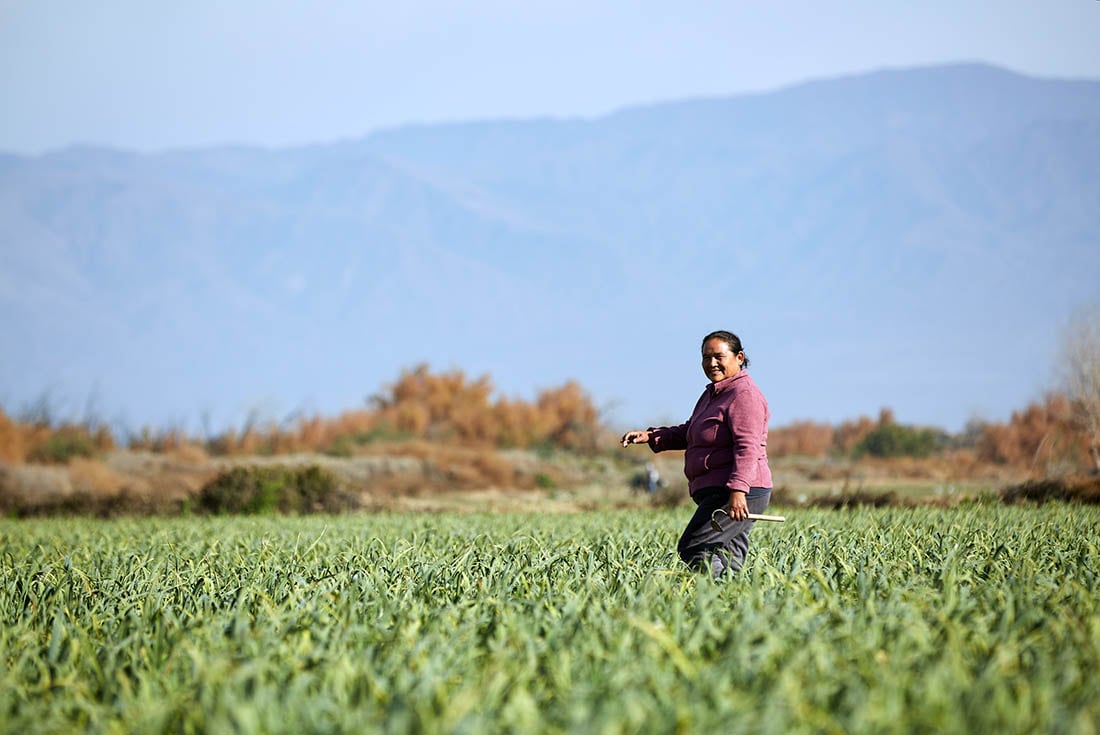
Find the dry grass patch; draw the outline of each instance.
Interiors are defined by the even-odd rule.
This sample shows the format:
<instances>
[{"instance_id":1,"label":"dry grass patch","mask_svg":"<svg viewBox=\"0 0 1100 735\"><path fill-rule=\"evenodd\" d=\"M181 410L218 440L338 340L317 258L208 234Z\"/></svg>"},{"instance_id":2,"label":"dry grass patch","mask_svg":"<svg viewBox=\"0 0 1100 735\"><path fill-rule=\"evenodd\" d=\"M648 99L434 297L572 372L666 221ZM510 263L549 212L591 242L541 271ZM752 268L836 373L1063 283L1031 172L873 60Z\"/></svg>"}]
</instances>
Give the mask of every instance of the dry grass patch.
<instances>
[{"instance_id":1,"label":"dry grass patch","mask_svg":"<svg viewBox=\"0 0 1100 735\"><path fill-rule=\"evenodd\" d=\"M0 510L6 514L20 513L24 510L33 510L55 507L74 495L74 489L67 468L42 466L6 464L0 466Z\"/></svg>"},{"instance_id":2,"label":"dry grass patch","mask_svg":"<svg viewBox=\"0 0 1100 735\"><path fill-rule=\"evenodd\" d=\"M93 497L100 498L118 494L129 484L133 484L132 478L129 479L114 470L101 460L75 457L68 463L68 471L71 485L75 492L88 494Z\"/></svg>"}]
</instances>

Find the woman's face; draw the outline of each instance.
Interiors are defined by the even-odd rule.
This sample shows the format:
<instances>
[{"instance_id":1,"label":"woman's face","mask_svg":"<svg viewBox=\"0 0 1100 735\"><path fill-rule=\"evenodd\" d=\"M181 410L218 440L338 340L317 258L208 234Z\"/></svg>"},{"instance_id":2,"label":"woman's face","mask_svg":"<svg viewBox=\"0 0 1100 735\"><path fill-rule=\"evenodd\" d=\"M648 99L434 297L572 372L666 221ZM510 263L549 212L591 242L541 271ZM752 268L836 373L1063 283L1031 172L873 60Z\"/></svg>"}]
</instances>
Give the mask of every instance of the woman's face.
<instances>
[{"instance_id":1,"label":"woman's face","mask_svg":"<svg viewBox=\"0 0 1100 735\"><path fill-rule=\"evenodd\" d=\"M734 353L723 339L713 338L704 343L702 350L702 367L706 375L711 382L717 382L733 376L739 372L744 361L744 352Z\"/></svg>"}]
</instances>

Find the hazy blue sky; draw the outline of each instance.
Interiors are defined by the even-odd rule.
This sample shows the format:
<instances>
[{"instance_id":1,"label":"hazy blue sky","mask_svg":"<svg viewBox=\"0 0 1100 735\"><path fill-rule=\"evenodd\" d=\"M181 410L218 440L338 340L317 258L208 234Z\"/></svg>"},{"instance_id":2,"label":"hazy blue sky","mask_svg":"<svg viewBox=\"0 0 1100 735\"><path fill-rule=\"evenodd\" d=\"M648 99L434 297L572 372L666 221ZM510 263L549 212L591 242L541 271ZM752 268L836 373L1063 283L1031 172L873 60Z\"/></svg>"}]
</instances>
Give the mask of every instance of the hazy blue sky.
<instances>
[{"instance_id":1,"label":"hazy blue sky","mask_svg":"<svg viewBox=\"0 0 1100 735\"><path fill-rule=\"evenodd\" d=\"M283 145L353 138L386 126L504 116L592 116L629 104L773 88L802 80L880 68L958 61L985 61L1034 75L1100 78L1100 0L1028 0L884 2L880 0L813 1L579 2L575 0L370 2L282 0L192 0L180 3L143 0L0 0L0 151L34 153L79 142L142 150L230 143Z\"/></svg>"}]
</instances>

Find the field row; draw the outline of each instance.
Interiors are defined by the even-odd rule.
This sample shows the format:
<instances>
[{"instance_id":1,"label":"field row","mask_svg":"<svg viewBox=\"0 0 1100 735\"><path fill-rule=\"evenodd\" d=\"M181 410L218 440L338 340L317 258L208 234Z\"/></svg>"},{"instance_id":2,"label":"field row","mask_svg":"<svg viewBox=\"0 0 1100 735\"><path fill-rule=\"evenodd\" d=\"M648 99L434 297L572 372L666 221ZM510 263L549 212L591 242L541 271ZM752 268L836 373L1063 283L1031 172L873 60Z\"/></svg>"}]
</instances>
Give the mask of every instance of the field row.
<instances>
[{"instance_id":1,"label":"field row","mask_svg":"<svg viewBox=\"0 0 1100 735\"><path fill-rule=\"evenodd\" d=\"M1100 724L1100 551L1096 539L1100 509L1050 505L1035 508L977 504L948 509L797 510L786 525L758 524L748 567L725 585L683 571L673 551L685 509L544 515L383 514L294 518L208 518L0 521L0 731L7 732L311 732L905 732L1094 733Z\"/></svg>"}]
</instances>

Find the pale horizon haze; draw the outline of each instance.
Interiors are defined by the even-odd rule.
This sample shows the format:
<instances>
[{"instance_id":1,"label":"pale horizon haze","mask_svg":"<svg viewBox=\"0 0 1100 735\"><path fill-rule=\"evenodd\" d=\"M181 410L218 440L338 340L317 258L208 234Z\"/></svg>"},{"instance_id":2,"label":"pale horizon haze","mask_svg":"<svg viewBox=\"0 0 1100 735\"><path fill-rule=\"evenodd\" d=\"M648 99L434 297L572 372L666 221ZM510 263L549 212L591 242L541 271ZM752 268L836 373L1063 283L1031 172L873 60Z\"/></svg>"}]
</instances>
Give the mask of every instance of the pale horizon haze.
<instances>
[{"instance_id":1,"label":"pale horizon haze","mask_svg":"<svg viewBox=\"0 0 1100 735\"><path fill-rule=\"evenodd\" d=\"M885 68L979 61L1040 77L1100 78L1100 2L1093 0L892 3L870 2L705 2L676 5L653 2L524 2L301 3L287 0L167 3L108 0L101 3L0 0L0 152L36 154L73 145L98 145L138 151L223 145L294 146L358 138L377 130L401 125L513 117L591 117L626 106L688 98L770 90L800 82Z\"/></svg>"}]
</instances>

